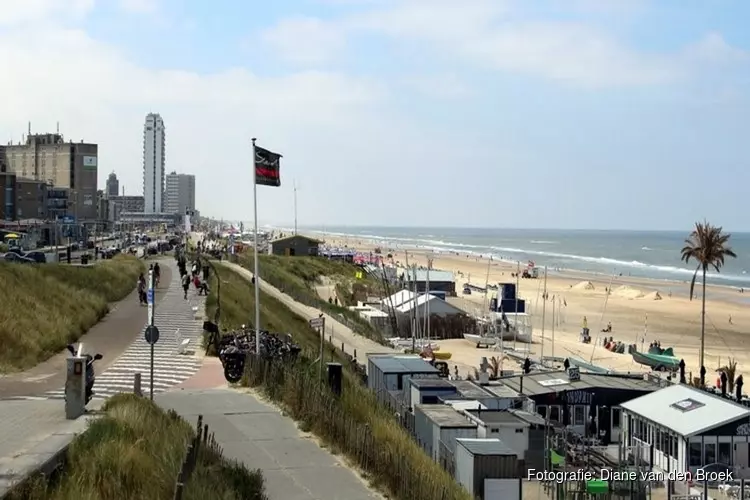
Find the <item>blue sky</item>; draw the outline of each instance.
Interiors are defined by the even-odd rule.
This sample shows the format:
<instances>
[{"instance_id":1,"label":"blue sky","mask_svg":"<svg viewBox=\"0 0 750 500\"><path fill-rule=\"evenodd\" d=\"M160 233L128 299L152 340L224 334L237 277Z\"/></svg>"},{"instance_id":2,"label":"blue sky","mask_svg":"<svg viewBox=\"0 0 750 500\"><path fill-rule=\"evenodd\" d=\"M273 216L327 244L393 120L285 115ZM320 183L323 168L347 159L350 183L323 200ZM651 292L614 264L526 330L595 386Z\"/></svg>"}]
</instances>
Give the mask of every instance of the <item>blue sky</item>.
<instances>
[{"instance_id":1,"label":"blue sky","mask_svg":"<svg viewBox=\"0 0 750 500\"><path fill-rule=\"evenodd\" d=\"M17 141L30 119L38 132L60 123L64 134L100 143L100 182L114 169L131 195L141 191L142 123L147 112L161 112L167 127L167 169L197 174L198 207L203 213L233 219L252 219L252 201L249 138L284 154L281 189L259 188L260 222L288 224L293 219L292 183L299 185L299 219L302 224L664 229L686 229L703 217L733 230L750 230L740 202L749 188L750 34L742 21L750 18L750 3L725 0L464 0L285 0L273 2L170 0L29 0L15 3L0 24L0 56L16 63L0 90L15 97L0 118L0 133Z\"/></svg>"}]
</instances>

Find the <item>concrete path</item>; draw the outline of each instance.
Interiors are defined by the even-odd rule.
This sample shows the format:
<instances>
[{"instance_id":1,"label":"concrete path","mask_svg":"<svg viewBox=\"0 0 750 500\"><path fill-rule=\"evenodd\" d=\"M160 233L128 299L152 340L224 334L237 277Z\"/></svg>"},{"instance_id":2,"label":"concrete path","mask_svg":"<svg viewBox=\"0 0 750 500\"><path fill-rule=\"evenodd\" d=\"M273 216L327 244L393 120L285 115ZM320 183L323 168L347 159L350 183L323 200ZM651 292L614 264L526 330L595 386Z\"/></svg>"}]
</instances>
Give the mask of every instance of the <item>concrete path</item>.
<instances>
[{"instance_id":1,"label":"concrete path","mask_svg":"<svg viewBox=\"0 0 750 500\"><path fill-rule=\"evenodd\" d=\"M85 351L103 354L103 359L97 362L97 373L100 373L113 363L141 333L146 320L147 308L139 304L135 289L126 298L110 306L110 312L78 340L84 343ZM64 350L46 361L24 372L5 374L0 374L0 399L33 398L42 396L48 391L59 388L64 385L68 352ZM172 277L174 266L163 265L162 284L156 290L156 299L157 312L168 288L167 284L175 278Z\"/></svg>"},{"instance_id":2,"label":"concrete path","mask_svg":"<svg viewBox=\"0 0 750 500\"><path fill-rule=\"evenodd\" d=\"M332 343L339 348L343 342L346 353L351 354L356 350L358 361L366 366L367 355L379 353L398 353L395 349L381 345L355 332L329 315L324 313L326 320L326 341L330 338ZM275 297L300 316L307 319L317 318L322 311L297 302L291 297L261 279L260 286L263 291ZM252 279L252 273L239 265L221 260L219 264L235 271L249 281Z\"/></svg>"},{"instance_id":3,"label":"concrete path","mask_svg":"<svg viewBox=\"0 0 750 500\"><path fill-rule=\"evenodd\" d=\"M59 461L59 458L76 435L86 429L90 415L71 421L65 419L64 401L4 401L0 406L0 473L0 499L15 485L37 471L50 472ZM90 402L89 410L96 410L102 402Z\"/></svg>"},{"instance_id":4,"label":"concrete path","mask_svg":"<svg viewBox=\"0 0 750 500\"><path fill-rule=\"evenodd\" d=\"M170 282L162 282L162 286L168 285L161 301L155 306L155 323L160 332L159 342L154 346L154 392L158 393L180 384L196 373L201 367L203 350L201 346L202 327L205 308L205 296L197 296L197 291L192 286L188 293L188 300L184 299L180 283L180 278L176 263L173 259L160 260L160 265L164 270L169 269L169 274L164 275L165 281L169 276ZM151 347L145 340L144 333L146 324L145 317L137 327L137 334L132 343L118 359L105 370L97 370L96 380L94 389L96 398L106 398L121 392L133 392L134 373L141 373L143 393L147 394L150 389L150 353ZM64 389L57 389L45 393L42 397L64 399ZM190 340L184 355L177 352L180 345L185 338Z\"/></svg>"},{"instance_id":5,"label":"concrete path","mask_svg":"<svg viewBox=\"0 0 750 500\"><path fill-rule=\"evenodd\" d=\"M356 474L344 465L343 460L322 449L314 440L300 432L292 419L281 415L278 410L249 394L230 389L186 390L162 393L155 398L162 407L173 409L192 423L201 415L222 446L227 457L243 462L250 469L262 469L266 482L267 494L270 499L297 500L364 500L383 499L380 495L370 490Z\"/></svg>"}]
</instances>

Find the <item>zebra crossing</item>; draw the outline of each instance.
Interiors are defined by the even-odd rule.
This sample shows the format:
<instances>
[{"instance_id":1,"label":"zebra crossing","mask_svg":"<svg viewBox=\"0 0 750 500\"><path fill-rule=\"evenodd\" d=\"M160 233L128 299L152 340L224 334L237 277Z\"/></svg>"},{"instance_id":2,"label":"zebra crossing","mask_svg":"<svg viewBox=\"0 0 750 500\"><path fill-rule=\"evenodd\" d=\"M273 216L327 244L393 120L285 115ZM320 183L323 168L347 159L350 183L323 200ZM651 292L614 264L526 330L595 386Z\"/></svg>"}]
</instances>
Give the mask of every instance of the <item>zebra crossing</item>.
<instances>
[{"instance_id":1,"label":"zebra crossing","mask_svg":"<svg viewBox=\"0 0 750 500\"><path fill-rule=\"evenodd\" d=\"M185 381L198 371L202 363L202 358L180 353L183 340L190 339L189 349L200 350L201 344L203 311L205 307L205 296L198 296L192 285L186 301L183 296L178 269L174 263L160 262L171 267L171 281L168 289L155 308L155 324L160 332L160 339L154 346L154 393L163 392ZM113 364L101 373L97 373L94 388L94 398L106 398L122 392L132 392L135 373L141 373L143 394L149 393L150 383L150 364L151 346L145 340L145 324L142 333ZM39 400L44 399L64 399L64 389L49 391L38 397L22 397L13 399Z\"/></svg>"}]
</instances>

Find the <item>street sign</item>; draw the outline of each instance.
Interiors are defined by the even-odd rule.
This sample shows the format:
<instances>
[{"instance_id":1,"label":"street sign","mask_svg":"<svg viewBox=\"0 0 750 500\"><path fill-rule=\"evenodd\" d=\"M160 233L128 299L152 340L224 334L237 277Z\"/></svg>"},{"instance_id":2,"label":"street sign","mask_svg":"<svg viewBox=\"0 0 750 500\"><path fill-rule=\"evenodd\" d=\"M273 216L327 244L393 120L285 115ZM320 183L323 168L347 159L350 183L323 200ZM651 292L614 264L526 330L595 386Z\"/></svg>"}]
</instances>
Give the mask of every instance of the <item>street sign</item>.
<instances>
[{"instance_id":1,"label":"street sign","mask_svg":"<svg viewBox=\"0 0 750 500\"><path fill-rule=\"evenodd\" d=\"M324 323L324 318L322 317L318 317L320 318L314 318L309 320L309 326L314 329L320 328L322 327Z\"/></svg>"},{"instance_id":2,"label":"street sign","mask_svg":"<svg viewBox=\"0 0 750 500\"><path fill-rule=\"evenodd\" d=\"M149 325L154 325L154 281L153 270L149 270L149 277L147 295L148 314L147 321Z\"/></svg>"},{"instance_id":3,"label":"street sign","mask_svg":"<svg viewBox=\"0 0 750 500\"><path fill-rule=\"evenodd\" d=\"M158 328L154 325L148 325L145 330L145 338L146 342L152 345L158 342L160 334Z\"/></svg>"}]
</instances>

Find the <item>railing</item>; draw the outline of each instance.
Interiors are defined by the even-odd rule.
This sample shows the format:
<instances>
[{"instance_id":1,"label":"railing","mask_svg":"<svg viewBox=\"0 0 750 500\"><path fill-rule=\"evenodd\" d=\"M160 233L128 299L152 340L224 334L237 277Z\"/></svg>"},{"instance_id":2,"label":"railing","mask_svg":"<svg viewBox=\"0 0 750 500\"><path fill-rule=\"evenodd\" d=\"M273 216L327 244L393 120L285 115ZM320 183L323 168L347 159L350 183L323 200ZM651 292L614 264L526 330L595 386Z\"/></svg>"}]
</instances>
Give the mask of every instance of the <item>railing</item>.
<instances>
[{"instance_id":1,"label":"railing","mask_svg":"<svg viewBox=\"0 0 750 500\"><path fill-rule=\"evenodd\" d=\"M220 455L224 453L221 447L216 441L213 433L209 433L209 425L203 423L203 415L198 416L195 436L190 441L186 450L186 454L176 480L174 496L173 500L181 500L183 497L183 492L186 485L188 483L197 463L200 454L205 449L211 450L215 453Z\"/></svg>"}]
</instances>

